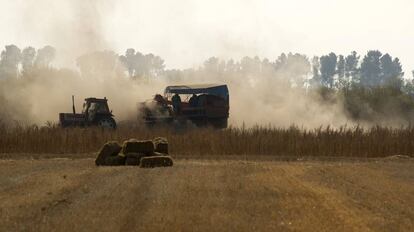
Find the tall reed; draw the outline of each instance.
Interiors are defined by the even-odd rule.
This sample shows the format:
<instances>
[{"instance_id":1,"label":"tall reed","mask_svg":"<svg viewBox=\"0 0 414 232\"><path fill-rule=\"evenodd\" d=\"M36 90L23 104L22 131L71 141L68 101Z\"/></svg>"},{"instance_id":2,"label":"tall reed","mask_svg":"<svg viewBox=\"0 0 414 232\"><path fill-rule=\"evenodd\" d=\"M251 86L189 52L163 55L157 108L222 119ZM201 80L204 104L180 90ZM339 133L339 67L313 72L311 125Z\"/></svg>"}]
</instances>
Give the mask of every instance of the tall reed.
<instances>
[{"instance_id":1,"label":"tall reed","mask_svg":"<svg viewBox=\"0 0 414 232\"><path fill-rule=\"evenodd\" d=\"M83 153L96 152L106 141L115 140L121 142L129 138L146 139L162 136L167 137L170 143L171 154L182 155L263 155L286 156L334 156L357 157L381 157L393 155L414 155L414 127L397 128L375 127L367 129L359 127L343 127L339 128L323 127L312 129L305 129L294 126L287 128L277 128L269 126L257 126L249 128L241 127L233 127L223 130L217 130L209 128L189 128L185 129L169 128L148 128L136 126L122 126L115 130L110 130L99 128L61 128L51 125L45 127L16 125L11 128L0 124L0 153Z\"/></svg>"}]
</instances>

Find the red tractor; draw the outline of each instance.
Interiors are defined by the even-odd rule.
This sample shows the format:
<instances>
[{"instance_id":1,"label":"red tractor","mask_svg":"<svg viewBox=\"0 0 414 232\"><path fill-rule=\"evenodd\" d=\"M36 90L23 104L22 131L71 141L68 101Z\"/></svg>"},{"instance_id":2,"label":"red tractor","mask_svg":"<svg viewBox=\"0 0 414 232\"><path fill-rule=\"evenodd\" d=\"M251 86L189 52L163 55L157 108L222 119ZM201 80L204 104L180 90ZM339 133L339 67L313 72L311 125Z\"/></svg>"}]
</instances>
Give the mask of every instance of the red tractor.
<instances>
[{"instance_id":1,"label":"red tractor","mask_svg":"<svg viewBox=\"0 0 414 232\"><path fill-rule=\"evenodd\" d=\"M210 125L217 128L226 128L228 123L229 111L229 92L226 84L201 84L199 85L189 85L167 86L164 92L164 97L158 94L151 100L139 104L139 118L143 119L146 124L153 125L161 123L184 122L189 121L198 126L206 126Z\"/></svg>"},{"instance_id":2,"label":"red tractor","mask_svg":"<svg viewBox=\"0 0 414 232\"><path fill-rule=\"evenodd\" d=\"M116 123L113 117L115 117L109 109L106 97L105 99L94 98L86 98L83 107L82 113L77 114L75 109L74 102L74 96L72 96L72 100L73 106L72 105L73 113L59 113L59 122L62 127L72 127L76 126L80 127L95 126L99 126L105 128L109 128L116 129Z\"/></svg>"}]
</instances>

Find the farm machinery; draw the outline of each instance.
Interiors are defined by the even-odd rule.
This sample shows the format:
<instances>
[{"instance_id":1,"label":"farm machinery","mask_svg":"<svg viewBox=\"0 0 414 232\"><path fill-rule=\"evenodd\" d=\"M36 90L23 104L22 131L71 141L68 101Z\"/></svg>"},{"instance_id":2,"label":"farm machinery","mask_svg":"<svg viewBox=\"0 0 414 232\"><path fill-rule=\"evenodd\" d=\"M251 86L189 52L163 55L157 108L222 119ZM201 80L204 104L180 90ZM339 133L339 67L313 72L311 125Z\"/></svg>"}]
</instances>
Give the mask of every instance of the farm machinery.
<instances>
[{"instance_id":1,"label":"farm machinery","mask_svg":"<svg viewBox=\"0 0 414 232\"><path fill-rule=\"evenodd\" d=\"M116 129L116 123L114 119L114 115L112 113L109 109L106 97L102 99L96 98L86 98L83 105L83 109L81 113L76 113L74 102L74 96L72 96L72 113L59 113L59 122L60 126L65 127L73 127L77 126L80 127L97 126L105 128L109 128Z\"/></svg>"},{"instance_id":2,"label":"farm machinery","mask_svg":"<svg viewBox=\"0 0 414 232\"><path fill-rule=\"evenodd\" d=\"M201 84L197 85L187 85L167 86L164 91L164 95L157 94L153 99L140 103L138 107L139 115L138 117L144 121L146 125L168 124L176 122L181 123L191 122L197 126L212 126L216 128L226 128L228 123L229 111L229 93L227 85L223 84Z\"/></svg>"}]
</instances>

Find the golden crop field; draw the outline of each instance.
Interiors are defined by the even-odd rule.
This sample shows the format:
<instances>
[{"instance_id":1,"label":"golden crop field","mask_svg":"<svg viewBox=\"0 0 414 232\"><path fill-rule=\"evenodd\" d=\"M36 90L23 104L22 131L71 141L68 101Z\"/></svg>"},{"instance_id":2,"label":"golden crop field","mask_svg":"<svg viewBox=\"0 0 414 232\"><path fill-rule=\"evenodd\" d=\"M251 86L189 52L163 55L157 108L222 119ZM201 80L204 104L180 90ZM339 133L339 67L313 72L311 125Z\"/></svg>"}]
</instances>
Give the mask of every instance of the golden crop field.
<instances>
[{"instance_id":1,"label":"golden crop field","mask_svg":"<svg viewBox=\"0 0 414 232\"><path fill-rule=\"evenodd\" d=\"M150 128L135 126L122 126L115 130L110 130L99 128L60 128L56 126L17 126L9 128L2 126L0 130L0 153L89 153L98 151L105 142L114 140L120 142L130 138L145 139L150 139L161 136L169 139L171 154L180 156L231 155L252 155L287 156L325 156L348 157L382 157L394 155L405 155L412 156L414 152L414 127L396 128L374 127L367 129L360 127L343 127L336 129L329 127L323 127L309 130L293 126L286 128L281 128L258 126L249 128L243 127L232 127L222 130L218 130L207 128L202 129L162 128Z\"/></svg>"}]
</instances>

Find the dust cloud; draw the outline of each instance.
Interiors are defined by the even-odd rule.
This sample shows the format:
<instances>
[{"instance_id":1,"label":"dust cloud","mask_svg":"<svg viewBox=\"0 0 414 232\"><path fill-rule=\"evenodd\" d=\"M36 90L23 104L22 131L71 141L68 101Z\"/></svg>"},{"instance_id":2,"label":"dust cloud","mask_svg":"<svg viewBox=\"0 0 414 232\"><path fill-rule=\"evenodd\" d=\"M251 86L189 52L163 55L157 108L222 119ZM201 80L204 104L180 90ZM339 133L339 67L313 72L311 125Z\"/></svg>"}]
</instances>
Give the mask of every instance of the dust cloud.
<instances>
[{"instance_id":1,"label":"dust cloud","mask_svg":"<svg viewBox=\"0 0 414 232\"><path fill-rule=\"evenodd\" d=\"M197 76L198 82L227 83L230 94L230 116L229 121L232 126L265 126L286 127L294 125L305 128L314 128L322 126L340 127L346 125L351 126L357 124L347 117L343 107L342 99L336 96L329 100L328 102L317 93L313 91L302 88L292 88L291 83L287 82L287 76L292 74L288 71L275 73L271 75L265 73L254 73L251 75L240 75L238 74L219 76L215 73L205 72ZM191 83L192 78L186 80Z\"/></svg>"},{"instance_id":2,"label":"dust cloud","mask_svg":"<svg viewBox=\"0 0 414 232\"><path fill-rule=\"evenodd\" d=\"M21 7L22 11L18 13L23 16L21 28L17 29L24 34L30 34L35 36L25 39L26 45L43 46L48 43L57 49L57 53L62 55L57 57L55 64L58 66L63 66L75 68L75 59L82 54L105 49L113 49L105 34L103 20L111 11L114 6L115 2L111 1L99 1L91 0L87 1L81 0L62 1L48 0L28 0L23 2Z\"/></svg>"},{"instance_id":3,"label":"dust cloud","mask_svg":"<svg viewBox=\"0 0 414 232\"><path fill-rule=\"evenodd\" d=\"M109 77L107 72L105 78L97 77L82 77L76 71L63 69L53 72L41 72L34 76L13 80L2 80L0 88L0 99L3 110L1 114L3 121L16 121L43 125L46 121L57 122L59 112L71 112L71 96L75 95L77 113L81 110L83 99L87 97L109 98L109 106L113 111L117 121L136 120L137 116L137 103L151 98L157 93L162 93L165 86L173 84L216 83L227 83L230 91L230 124L236 126L244 125L249 126L257 125L285 127L293 124L306 127L317 127L323 125L339 126L345 124L352 124L344 114L340 100L336 99L332 104L327 104L321 100L320 96L309 93L302 89L294 89L279 81L263 77L250 77L254 80L261 80L254 83L250 81L242 80L237 77L227 76L223 78L216 78L211 74L204 72L198 76L187 77L177 82L171 81L165 77L149 80L132 80L114 71Z\"/></svg>"},{"instance_id":4,"label":"dust cloud","mask_svg":"<svg viewBox=\"0 0 414 232\"><path fill-rule=\"evenodd\" d=\"M254 86L248 85L230 86L231 94L231 124L239 126L243 124L250 126L254 125L284 127L290 126L294 124L301 127L309 128L313 128L321 126L327 126L338 127L344 125L353 125L354 123L345 116L340 99L335 99L334 104L326 104L317 94L309 94L302 90L298 89L284 88L276 83L268 84L271 82L267 82Z\"/></svg>"},{"instance_id":5,"label":"dust cloud","mask_svg":"<svg viewBox=\"0 0 414 232\"><path fill-rule=\"evenodd\" d=\"M75 103L78 113L81 109L83 99L87 97L109 98L109 106L113 111L117 121L130 120L135 120L137 116L137 103L150 98L157 93L162 93L166 85L219 82L228 84L230 92L230 124L237 126L270 125L284 127L294 124L306 127L317 127L323 125L339 126L345 124L354 124L346 116L342 107L341 99L335 99L329 104L320 100L320 96L310 93L304 88L290 88L283 79L291 73L279 73L277 77L260 74L253 74L247 77L235 75L218 76L214 73L203 71L194 71L192 75L183 76L179 81L175 81L167 75L162 75L152 79L131 80L126 75L125 68L120 62L116 61L114 67L104 67L87 76L81 75L76 59L82 55L96 51L109 51L116 50L106 32L104 22L109 22L108 18L111 14L111 10L116 7L115 1L85 1L81 0L65 1L43 0L45 1L24 1L23 14L24 20L20 30L31 31L38 35L34 40L34 44L47 43L57 48L57 54L53 69L49 70L42 69L24 76L14 79L0 79L0 120L7 122L13 122L43 124L48 121L57 122L59 112L71 112L71 95L77 96ZM23 46L31 45L31 40L27 37L27 43ZM231 45L225 48L230 49Z\"/></svg>"},{"instance_id":6,"label":"dust cloud","mask_svg":"<svg viewBox=\"0 0 414 232\"><path fill-rule=\"evenodd\" d=\"M115 116L117 121L122 120L132 120L136 118L136 114L137 102L151 97L156 89L157 84L147 85L144 86L122 78L109 80L97 79L85 79L69 71L58 72L22 81L21 80L1 81L0 92L0 103L3 109L0 114L2 121L11 122L15 121L20 123L29 124L33 123L42 125L46 122L57 122L58 118L58 113L63 112L72 113L72 103L71 96L75 94L75 105L77 112L81 112L84 98L91 97L103 98L105 97L109 99L108 103L110 108Z\"/></svg>"}]
</instances>

